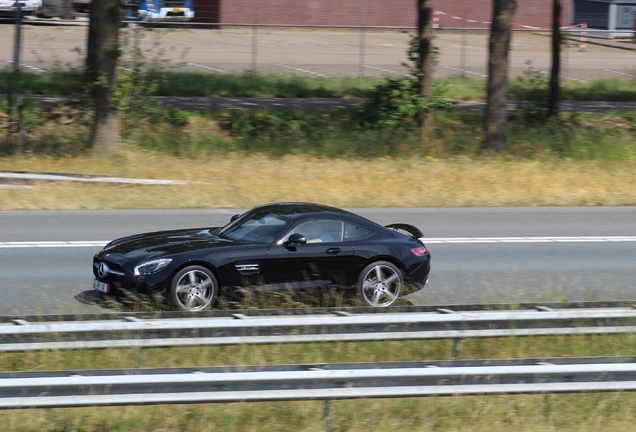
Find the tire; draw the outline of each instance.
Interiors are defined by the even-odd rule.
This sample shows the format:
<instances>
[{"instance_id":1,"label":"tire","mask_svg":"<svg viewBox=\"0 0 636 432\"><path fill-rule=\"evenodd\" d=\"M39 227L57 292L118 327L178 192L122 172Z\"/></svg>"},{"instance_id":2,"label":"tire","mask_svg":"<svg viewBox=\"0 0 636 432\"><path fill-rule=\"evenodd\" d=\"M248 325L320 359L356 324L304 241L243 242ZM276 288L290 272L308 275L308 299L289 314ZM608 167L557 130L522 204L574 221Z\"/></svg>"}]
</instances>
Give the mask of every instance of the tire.
<instances>
[{"instance_id":1,"label":"tire","mask_svg":"<svg viewBox=\"0 0 636 432\"><path fill-rule=\"evenodd\" d=\"M361 295L367 304L374 307L385 307L389 306L397 301L401 293L404 282L402 273L400 269L392 263L384 261L377 261L364 268L360 274L358 280L358 288Z\"/></svg>"},{"instance_id":2,"label":"tire","mask_svg":"<svg viewBox=\"0 0 636 432\"><path fill-rule=\"evenodd\" d=\"M170 301L177 309L185 311L200 311L205 309L215 303L219 291L217 279L211 271L204 267L195 265L184 268L174 275L170 283L169 294Z\"/></svg>"}]
</instances>

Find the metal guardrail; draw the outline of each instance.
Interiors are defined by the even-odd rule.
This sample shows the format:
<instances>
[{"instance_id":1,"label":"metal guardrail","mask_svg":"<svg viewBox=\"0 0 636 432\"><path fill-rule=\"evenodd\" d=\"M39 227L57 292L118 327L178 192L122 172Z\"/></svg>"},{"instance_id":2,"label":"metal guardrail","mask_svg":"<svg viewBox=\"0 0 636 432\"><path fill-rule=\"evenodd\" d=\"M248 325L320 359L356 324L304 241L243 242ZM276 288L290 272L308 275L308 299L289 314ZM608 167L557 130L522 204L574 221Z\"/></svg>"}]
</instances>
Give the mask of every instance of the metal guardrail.
<instances>
[{"instance_id":1,"label":"metal guardrail","mask_svg":"<svg viewBox=\"0 0 636 432\"><path fill-rule=\"evenodd\" d=\"M440 306L433 312L415 312L411 311L393 312L391 308L376 312L355 313L355 308L327 312L302 315L251 316L240 312L230 312L231 316L174 319L160 318L144 318L137 316L122 316L117 320L61 321L33 322L23 319L15 319L10 323L0 324L0 352L65 349L212 345L371 341L418 339L451 339L580 334L607 334L636 333L636 310L630 307L618 307L595 309L568 309L558 310L537 304L537 310L459 311Z\"/></svg>"},{"instance_id":2,"label":"metal guardrail","mask_svg":"<svg viewBox=\"0 0 636 432\"><path fill-rule=\"evenodd\" d=\"M366 306L336 307L275 308L224 309L220 308L212 308L197 312L188 312L165 310L160 310L137 312L116 312L94 313L19 315L0 315L0 324L14 324L15 320L22 320L34 323L83 321L118 321L125 320L211 318L230 318L237 314L253 317L296 316L316 315L357 314L417 313L432 312L436 313L442 309L460 312L475 311L497 311L540 310L550 309L559 310L601 309L622 308L636 308L636 300L625 299L616 301L545 302L503 303L438 304L430 305L396 305L389 308L381 308Z\"/></svg>"},{"instance_id":3,"label":"metal guardrail","mask_svg":"<svg viewBox=\"0 0 636 432\"><path fill-rule=\"evenodd\" d=\"M322 400L378 397L406 397L503 394L636 391L636 364L633 357L585 358L518 360L489 360L480 362L423 362L287 365L255 367L228 367L194 368L8 373L0 374L0 408L5 409L30 407L37 408L178 403L244 402L315 399Z\"/></svg>"}]
</instances>

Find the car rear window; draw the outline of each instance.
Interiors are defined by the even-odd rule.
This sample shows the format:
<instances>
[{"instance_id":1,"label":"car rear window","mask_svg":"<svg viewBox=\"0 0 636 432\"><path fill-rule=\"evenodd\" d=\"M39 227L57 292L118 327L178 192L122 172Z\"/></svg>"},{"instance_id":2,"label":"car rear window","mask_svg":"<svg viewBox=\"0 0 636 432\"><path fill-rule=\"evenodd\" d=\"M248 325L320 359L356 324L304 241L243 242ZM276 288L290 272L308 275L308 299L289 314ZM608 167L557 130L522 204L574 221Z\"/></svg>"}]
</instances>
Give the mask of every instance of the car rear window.
<instances>
[{"instance_id":1,"label":"car rear window","mask_svg":"<svg viewBox=\"0 0 636 432\"><path fill-rule=\"evenodd\" d=\"M347 222L345 223L345 227L344 240L357 240L367 238L374 234L374 231L359 225Z\"/></svg>"}]
</instances>

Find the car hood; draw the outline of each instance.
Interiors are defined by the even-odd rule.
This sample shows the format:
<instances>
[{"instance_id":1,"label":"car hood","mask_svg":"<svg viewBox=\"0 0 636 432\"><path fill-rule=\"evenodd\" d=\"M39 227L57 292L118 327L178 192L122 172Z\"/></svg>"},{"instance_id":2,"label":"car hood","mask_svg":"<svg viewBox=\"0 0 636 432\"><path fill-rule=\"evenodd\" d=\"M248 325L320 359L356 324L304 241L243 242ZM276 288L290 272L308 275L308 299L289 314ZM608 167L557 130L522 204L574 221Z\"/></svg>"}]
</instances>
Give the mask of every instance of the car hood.
<instances>
[{"instance_id":1,"label":"car hood","mask_svg":"<svg viewBox=\"0 0 636 432\"><path fill-rule=\"evenodd\" d=\"M134 235L117 239L107 244L97 255L100 259L108 255L116 255L130 259L142 259L188 252L194 250L234 246L242 244L233 240L223 239L213 235L218 228L198 228L194 229L188 229L154 232Z\"/></svg>"}]
</instances>

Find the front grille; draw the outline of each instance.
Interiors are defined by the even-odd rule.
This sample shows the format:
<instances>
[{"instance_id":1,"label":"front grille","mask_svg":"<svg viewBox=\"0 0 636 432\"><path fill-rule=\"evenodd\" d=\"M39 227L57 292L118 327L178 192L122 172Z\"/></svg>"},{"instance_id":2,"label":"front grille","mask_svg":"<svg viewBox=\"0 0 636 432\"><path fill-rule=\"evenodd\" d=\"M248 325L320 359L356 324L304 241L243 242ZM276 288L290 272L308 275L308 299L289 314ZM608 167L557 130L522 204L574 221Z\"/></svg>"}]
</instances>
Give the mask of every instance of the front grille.
<instances>
[{"instance_id":1,"label":"front grille","mask_svg":"<svg viewBox=\"0 0 636 432\"><path fill-rule=\"evenodd\" d=\"M93 264L93 273L99 280L106 281L114 279L118 279L124 276L125 272L122 266L110 262L104 261L98 259L94 259ZM99 268L102 262L107 265L109 271L105 274L103 276L99 274Z\"/></svg>"}]
</instances>

